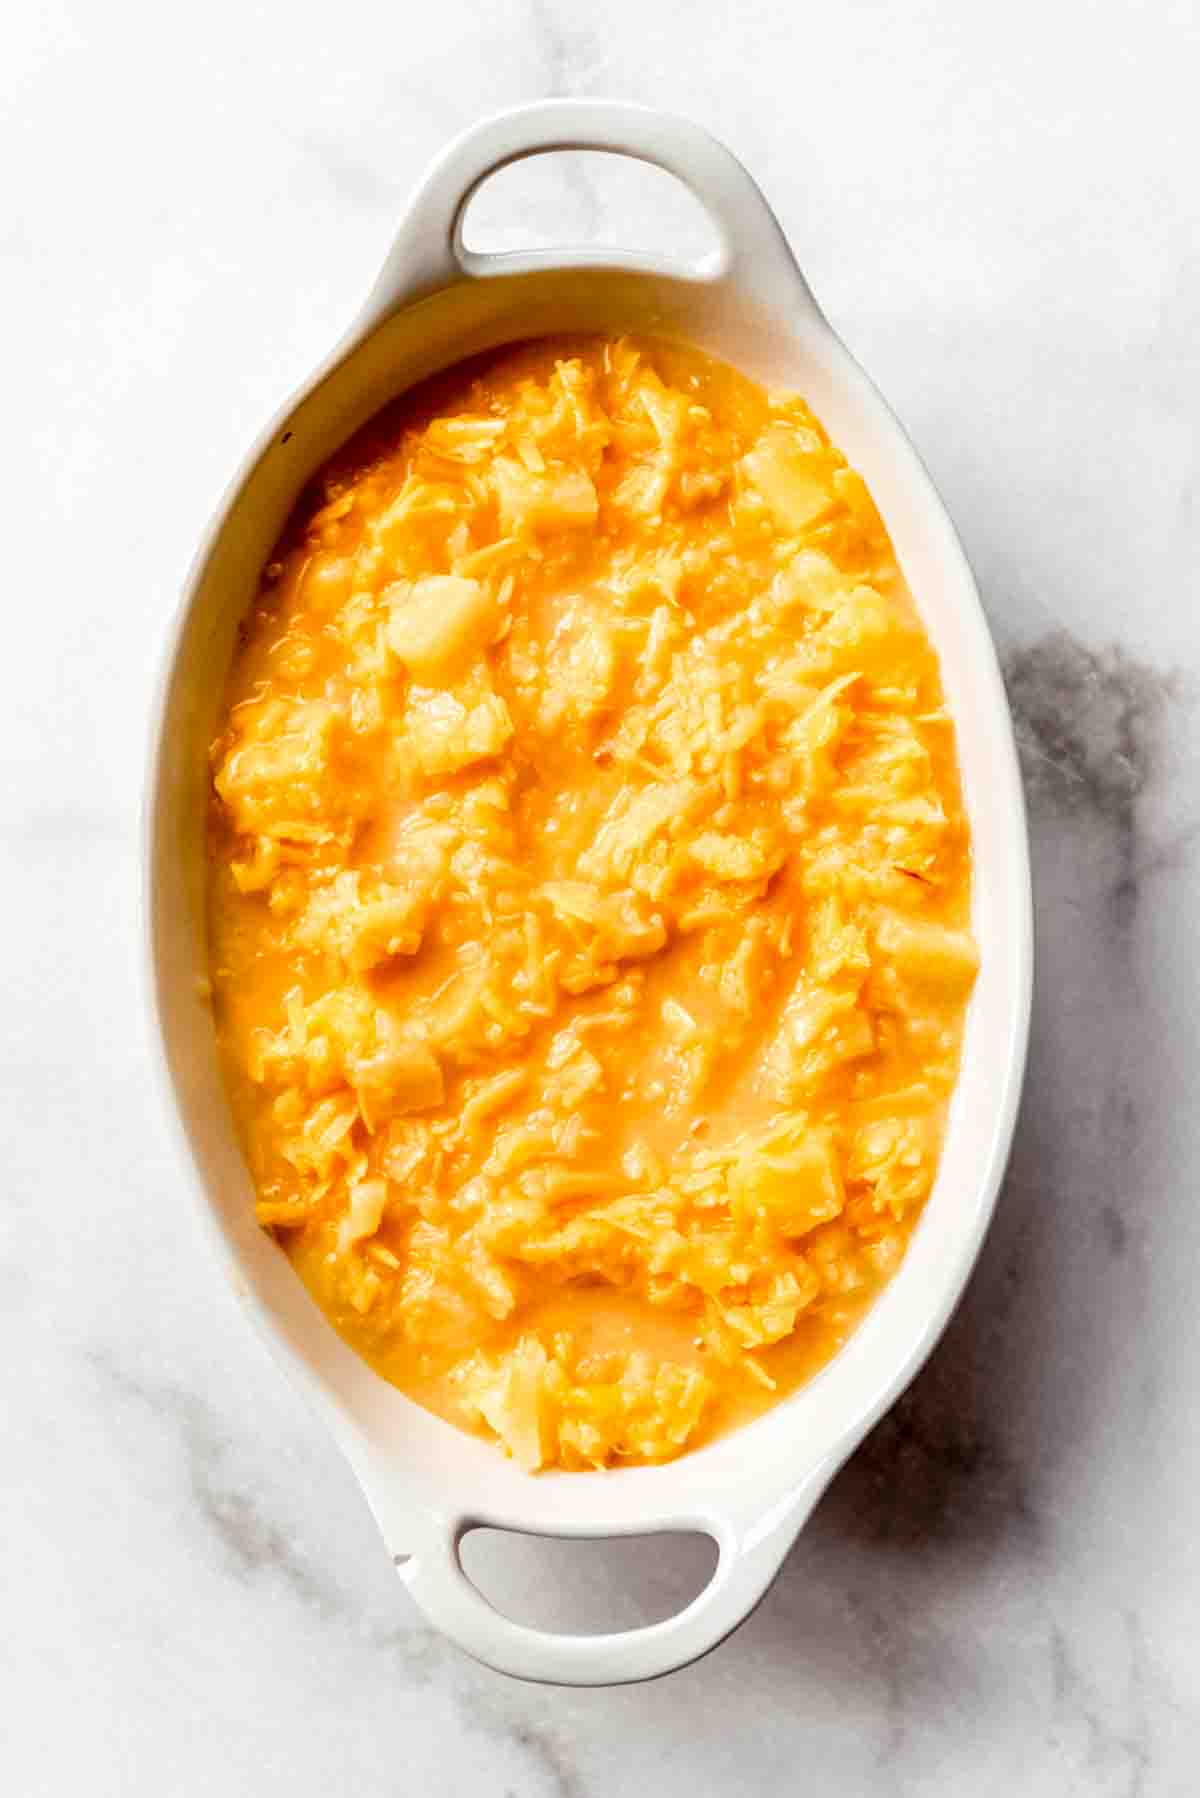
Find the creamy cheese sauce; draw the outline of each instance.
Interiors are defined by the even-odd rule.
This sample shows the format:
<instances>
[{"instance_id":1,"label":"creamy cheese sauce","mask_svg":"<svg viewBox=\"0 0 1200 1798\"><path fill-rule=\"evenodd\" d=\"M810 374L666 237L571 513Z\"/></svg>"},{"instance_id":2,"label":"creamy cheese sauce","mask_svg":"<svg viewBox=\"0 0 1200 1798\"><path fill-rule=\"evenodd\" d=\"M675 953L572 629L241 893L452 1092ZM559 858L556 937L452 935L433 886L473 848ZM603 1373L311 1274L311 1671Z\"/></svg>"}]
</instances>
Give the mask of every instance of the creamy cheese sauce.
<instances>
[{"instance_id":1,"label":"creamy cheese sauce","mask_svg":"<svg viewBox=\"0 0 1200 1798\"><path fill-rule=\"evenodd\" d=\"M388 410L323 472L287 527L241 636L214 758L209 925L217 1028L231 1100L258 1195L258 1211L337 1330L385 1377L452 1422L492 1434L527 1467L661 1460L755 1413L829 1360L897 1265L934 1177L977 956L970 933L970 847L937 666L868 493L799 398L769 395L696 351L649 341L585 339L519 345L443 377Z\"/></svg>"}]
</instances>

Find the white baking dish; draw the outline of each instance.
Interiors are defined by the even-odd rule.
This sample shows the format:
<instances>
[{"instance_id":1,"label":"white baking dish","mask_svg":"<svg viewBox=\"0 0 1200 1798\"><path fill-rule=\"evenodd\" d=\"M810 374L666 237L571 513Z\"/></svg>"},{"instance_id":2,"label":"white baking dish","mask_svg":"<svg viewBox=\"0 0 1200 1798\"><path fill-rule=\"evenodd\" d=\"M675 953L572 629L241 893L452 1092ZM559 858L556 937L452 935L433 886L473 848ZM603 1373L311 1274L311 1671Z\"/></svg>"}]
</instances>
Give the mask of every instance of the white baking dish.
<instances>
[{"instance_id":1,"label":"white baking dish","mask_svg":"<svg viewBox=\"0 0 1200 1798\"><path fill-rule=\"evenodd\" d=\"M629 105L554 100L485 121L449 147L419 187L380 280L347 338L266 431L231 484L192 569L174 630L155 720L148 821L148 920L153 984L166 1070L205 1216L228 1280L284 1365L311 1396L359 1477L401 1576L430 1620L483 1662L525 1678L584 1685L647 1679L694 1660L736 1627L759 1600L830 1478L928 1355L953 1309L980 1247L1006 1163L1024 1068L1031 988L1031 903L1023 802L1006 699L974 582L946 513L897 421L823 319L760 190L730 153L695 125ZM974 848L974 922L983 955L940 1172L902 1268L845 1350L809 1385L750 1425L672 1464L608 1472L526 1475L490 1446L438 1421L372 1373L332 1331L274 1243L259 1230L216 1063L211 1017L201 994L206 962L203 905L207 752L239 622L286 515L307 478L380 406L427 374L497 343L548 332L619 329L682 337L766 383L800 390L872 489L938 654L957 735ZM703 266L587 251L481 256L464 249L460 227L466 200L488 173L531 153L560 149L609 150L662 166L683 181L707 208L720 246ZM473 1525L573 1537L699 1529L716 1539L719 1560L709 1586L680 1614L647 1628L598 1636L558 1636L514 1624L491 1607L461 1571L459 1542Z\"/></svg>"}]
</instances>

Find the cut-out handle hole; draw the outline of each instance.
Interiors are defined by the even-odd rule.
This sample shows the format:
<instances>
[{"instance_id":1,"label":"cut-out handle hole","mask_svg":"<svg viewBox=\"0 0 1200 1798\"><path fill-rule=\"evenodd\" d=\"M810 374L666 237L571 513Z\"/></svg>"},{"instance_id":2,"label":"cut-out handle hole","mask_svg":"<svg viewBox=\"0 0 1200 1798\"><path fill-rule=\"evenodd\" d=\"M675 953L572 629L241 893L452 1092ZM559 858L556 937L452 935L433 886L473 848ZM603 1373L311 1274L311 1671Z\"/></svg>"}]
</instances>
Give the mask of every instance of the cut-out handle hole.
<instances>
[{"instance_id":1,"label":"cut-out handle hole","mask_svg":"<svg viewBox=\"0 0 1200 1798\"><path fill-rule=\"evenodd\" d=\"M665 1620L686 1608L709 1584L717 1566L717 1544L701 1531L594 1539L542 1537L478 1526L466 1532L459 1546L460 1562L468 1578L495 1609L514 1622L559 1634L593 1635L641 1628Z\"/></svg>"},{"instance_id":2,"label":"cut-out handle hole","mask_svg":"<svg viewBox=\"0 0 1200 1798\"><path fill-rule=\"evenodd\" d=\"M720 253L719 236L704 206L679 178L651 164L615 153L561 150L530 155L487 176L466 204L461 225L462 243L471 255L583 246L664 256L684 266L698 265Z\"/></svg>"}]
</instances>

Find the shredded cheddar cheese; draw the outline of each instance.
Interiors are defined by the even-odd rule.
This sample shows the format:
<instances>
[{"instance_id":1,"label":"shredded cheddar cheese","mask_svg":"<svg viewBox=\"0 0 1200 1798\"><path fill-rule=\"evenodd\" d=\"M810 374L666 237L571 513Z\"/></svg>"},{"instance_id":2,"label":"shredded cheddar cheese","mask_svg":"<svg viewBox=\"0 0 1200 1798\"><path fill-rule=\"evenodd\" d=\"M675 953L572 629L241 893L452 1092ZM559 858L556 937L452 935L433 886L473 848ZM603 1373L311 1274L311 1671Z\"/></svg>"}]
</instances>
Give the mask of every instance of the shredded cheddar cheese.
<instances>
[{"instance_id":1,"label":"shredded cheddar cheese","mask_svg":"<svg viewBox=\"0 0 1200 1798\"><path fill-rule=\"evenodd\" d=\"M936 662L866 489L797 397L772 397L693 351L644 341L588 339L520 346L443 378L388 412L331 464L283 537L243 631L213 758L210 917L215 1014L226 1076L265 1227L275 1233L331 1322L381 1374L448 1419L494 1436L527 1469L657 1461L693 1446L785 1393L835 1353L898 1262L934 1178L977 956L969 929L970 847Z\"/></svg>"}]
</instances>

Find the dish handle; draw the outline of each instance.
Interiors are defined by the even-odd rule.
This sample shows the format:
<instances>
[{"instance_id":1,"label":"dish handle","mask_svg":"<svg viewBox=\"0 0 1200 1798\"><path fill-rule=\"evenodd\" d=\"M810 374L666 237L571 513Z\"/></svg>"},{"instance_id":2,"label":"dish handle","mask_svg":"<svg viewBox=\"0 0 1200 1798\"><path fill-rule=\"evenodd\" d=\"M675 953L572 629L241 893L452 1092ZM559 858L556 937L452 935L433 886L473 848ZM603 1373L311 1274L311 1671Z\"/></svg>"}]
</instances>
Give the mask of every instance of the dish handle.
<instances>
[{"instance_id":1,"label":"dish handle","mask_svg":"<svg viewBox=\"0 0 1200 1798\"><path fill-rule=\"evenodd\" d=\"M690 1664L717 1646L750 1615L767 1591L787 1553L831 1477L834 1465L827 1465L767 1511L748 1521L706 1511L656 1521L652 1532L635 1525L624 1533L637 1534L687 1531L708 1534L718 1546L718 1563L707 1585L683 1610L657 1623L617 1632L590 1635L555 1633L516 1623L493 1607L462 1569L461 1542L470 1530L482 1527L548 1535L587 1536L587 1531L528 1530L493 1516L427 1517L426 1531L412 1554L396 1558L398 1571L419 1607L435 1627L478 1660L503 1673L525 1680L570 1686L606 1686L654 1679Z\"/></svg>"},{"instance_id":2,"label":"dish handle","mask_svg":"<svg viewBox=\"0 0 1200 1798\"><path fill-rule=\"evenodd\" d=\"M747 170L722 143L688 119L628 103L588 99L555 99L516 108L483 120L455 140L431 167L415 195L386 264L368 300L360 325L373 327L397 307L460 280L527 273L547 266L630 265L709 285L735 280L741 294L753 293L770 305L792 309L799 298L819 318L819 311L769 203ZM567 250L482 253L470 250L463 241L463 219L471 196L492 173L529 156L560 151L607 152L654 164L676 177L701 202L719 238L716 253L695 264L675 264L660 258L624 255L591 247Z\"/></svg>"}]
</instances>

